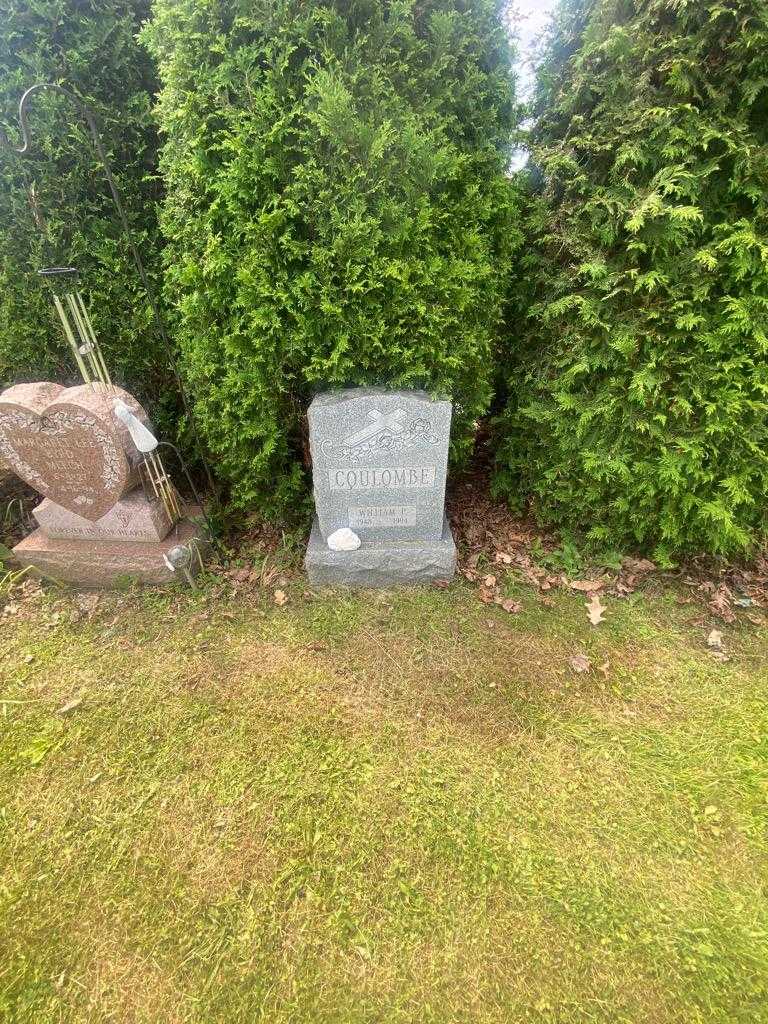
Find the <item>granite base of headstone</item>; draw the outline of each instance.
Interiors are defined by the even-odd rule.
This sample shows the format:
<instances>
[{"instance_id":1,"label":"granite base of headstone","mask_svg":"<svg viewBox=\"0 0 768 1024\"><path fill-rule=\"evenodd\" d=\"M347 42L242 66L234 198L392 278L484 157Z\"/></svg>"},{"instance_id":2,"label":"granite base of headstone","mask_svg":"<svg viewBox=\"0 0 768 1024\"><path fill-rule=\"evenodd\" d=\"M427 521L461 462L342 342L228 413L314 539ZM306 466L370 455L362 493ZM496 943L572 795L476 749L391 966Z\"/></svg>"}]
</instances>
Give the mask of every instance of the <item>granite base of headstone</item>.
<instances>
[{"instance_id":1,"label":"granite base of headstone","mask_svg":"<svg viewBox=\"0 0 768 1024\"><path fill-rule=\"evenodd\" d=\"M170 533L173 524L162 502L158 498L146 496L143 488L139 487L125 495L103 516L93 522L58 505L47 497L32 513L39 526L47 536L53 539L155 542L160 542Z\"/></svg>"},{"instance_id":2,"label":"granite base of headstone","mask_svg":"<svg viewBox=\"0 0 768 1024\"><path fill-rule=\"evenodd\" d=\"M308 411L316 515L304 563L311 583L363 587L389 587L451 579L456 569L456 547L444 512L444 502L452 407L449 401L433 400L426 392L360 388L319 394L313 401ZM356 550L334 550L328 539L345 527L361 539Z\"/></svg>"},{"instance_id":3,"label":"granite base of headstone","mask_svg":"<svg viewBox=\"0 0 768 1024\"><path fill-rule=\"evenodd\" d=\"M97 384L65 388L48 382L17 385L0 394L0 457L17 475L45 497L33 513L39 527L12 549L18 565L28 566L49 577L81 586L110 587L132 580L161 585L179 577L165 556L178 545L188 545L203 554L207 546L201 529L194 521L200 510L193 507L181 521L173 522L160 499L146 493L139 481L140 456L124 424L114 413L114 401L119 398L147 426L149 421L143 408L124 390ZM200 563L197 556L189 564L192 573Z\"/></svg>"},{"instance_id":4,"label":"granite base of headstone","mask_svg":"<svg viewBox=\"0 0 768 1024\"><path fill-rule=\"evenodd\" d=\"M89 541L50 537L40 527L12 549L19 566L30 566L44 576L83 587L110 588L134 581L149 584L165 584L179 578L179 574L168 565L165 558L175 546L196 543L204 556L206 550L201 531L191 519L201 510L192 508L189 516L177 523L161 541L139 541L114 538L110 540ZM199 564L196 559L191 559L190 570L194 574Z\"/></svg>"}]
</instances>

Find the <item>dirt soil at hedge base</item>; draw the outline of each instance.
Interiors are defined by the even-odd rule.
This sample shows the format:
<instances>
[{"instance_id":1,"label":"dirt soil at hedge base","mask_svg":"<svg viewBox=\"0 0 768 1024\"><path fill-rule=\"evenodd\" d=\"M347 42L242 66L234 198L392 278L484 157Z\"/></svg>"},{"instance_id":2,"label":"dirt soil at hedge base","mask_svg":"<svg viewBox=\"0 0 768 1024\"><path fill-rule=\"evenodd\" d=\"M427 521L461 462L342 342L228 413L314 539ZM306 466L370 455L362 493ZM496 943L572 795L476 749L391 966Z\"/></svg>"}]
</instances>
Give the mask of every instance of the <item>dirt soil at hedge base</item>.
<instances>
[{"instance_id":1,"label":"dirt soil at hedge base","mask_svg":"<svg viewBox=\"0 0 768 1024\"><path fill-rule=\"evenodd\" d=\"M509 597L509 587L521 586L545 607L558 589L586 595L622 599L639 590L652 595L672 590L677 604L690 606L691 621L701 624L711 620L713 625L735 622L739 618L760 626L768 615L768 556L761 552L748 565L704 558L691 560L672 571L664 571L645 558L620 555L611 565L593 564L578 551L563 546L556 536L540 528L530 519L512 513L507 504L491 499L487 470L482 465L450 487L446 500L446 508L458 547L460 574L475 585L479 601L504 607L507 612L516 613L519 602ZM216 569L238 588L273 587L283 592L290 579L301 584L301 564L307 539L302 532L289 534L255 519L232 543L229 555Z\"/></svg>"},{"instance_id":2,"label":"dirt soil at hedge base","mask_svg":"<svg viewBox=\"0 0 768 1024\"><path fill-rule=\"evenodd\" d=\"M508 568L542 594L560 586L588 593L599 591L615 597L625 597L641 586L651 591L670 585L681 590L678 601L707 607L710 614L727 623L734 622L740 611L760 625L768 605L768 554L761 552L749 564L732 563L708 558L692 559L673 571L662 571L648 559L625 556L611 567L588 564L567 565L565 553L557 539L528 520L513 515L507 505L491 499L486 472L481 469L463 479L447 497L447 507L460 553L460 569L469 580L481 583L481 590L492 590L497 598L497 586L489 587L483 584L489 578ZM577 552L570 560L581 562Z\"/></svg>"}]
</instances>

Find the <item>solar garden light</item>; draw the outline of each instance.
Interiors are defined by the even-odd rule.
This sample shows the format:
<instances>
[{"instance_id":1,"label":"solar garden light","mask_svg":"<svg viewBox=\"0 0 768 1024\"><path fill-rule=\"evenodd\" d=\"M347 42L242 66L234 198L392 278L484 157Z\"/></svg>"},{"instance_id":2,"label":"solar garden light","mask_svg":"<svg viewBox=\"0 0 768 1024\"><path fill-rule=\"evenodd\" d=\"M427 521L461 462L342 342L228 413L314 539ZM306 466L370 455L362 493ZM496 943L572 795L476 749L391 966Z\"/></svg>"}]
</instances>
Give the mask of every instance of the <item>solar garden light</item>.
<instances>
[{"instance_id":1,"label":"solar garden light","mask_svg":"<svg viewBox=\"0 0 768 1024\"><path fill-rule=\"evenodd\" d=\"M162 556L166 565L172 572L180 571L192 588L196 590L196 584L191 569L196 553L201 568L203 567L202 558L197 541L193 540L186 544L176 545Z\"/></svg>"}]
</instances>

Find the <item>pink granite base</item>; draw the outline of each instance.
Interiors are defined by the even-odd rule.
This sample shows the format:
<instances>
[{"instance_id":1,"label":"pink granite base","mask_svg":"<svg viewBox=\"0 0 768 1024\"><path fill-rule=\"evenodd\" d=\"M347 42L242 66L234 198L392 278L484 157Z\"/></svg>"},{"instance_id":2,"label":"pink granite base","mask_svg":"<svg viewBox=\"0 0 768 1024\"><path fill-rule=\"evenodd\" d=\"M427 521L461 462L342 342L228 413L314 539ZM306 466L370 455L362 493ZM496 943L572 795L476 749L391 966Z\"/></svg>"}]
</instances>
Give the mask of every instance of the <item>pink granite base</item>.
<instances>
[{"instance_id":1,"label":"pink granite base","mask_svg":"<svg viewBox=\"0 0 768 1024\"><path fill-rule=\"evenodd\" d=\"M183 575L168 568L163 557L174 546L197 540L204 555L206 543L201 529L185 518L160 542L100 541L50 538L39 528L14 547L13 552L17 561L22 567L31 566L44 575L65 582L87 587L111 588L131 580L152 584L165 584L177 579L184 580ZM199 560L193 558L192 573L199 568Z\"/></svg>"},{"instance_id":2,"label":"pink granite base","mask_svg":"<svg viewBox=\"0 0 768 1024\"><path fill-rule=\"evenodd\" d=\"M165 538L173 525L160 500L146 497L141 486L123 497L103 516L94 522L66 509L47 498L32 512L35 518L48 537L59 539L90 540L102 542L123 541L159 542Z\"/></svg>"}]
</instances>

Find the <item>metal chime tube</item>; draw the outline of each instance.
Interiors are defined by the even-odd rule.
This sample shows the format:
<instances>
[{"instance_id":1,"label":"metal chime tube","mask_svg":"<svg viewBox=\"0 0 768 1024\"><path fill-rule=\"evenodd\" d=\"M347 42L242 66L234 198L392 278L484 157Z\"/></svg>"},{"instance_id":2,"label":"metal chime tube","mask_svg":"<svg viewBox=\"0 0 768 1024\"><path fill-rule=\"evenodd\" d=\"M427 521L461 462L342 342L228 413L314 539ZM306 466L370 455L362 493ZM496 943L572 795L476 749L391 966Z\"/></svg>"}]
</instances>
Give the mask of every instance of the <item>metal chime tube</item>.
<instances>
[{"instance_id":1,"label":"metal chime tube","mask_svg":"<svg viewBox=\"0 0 768 1024\"><path fill-rule=\"evenodd\" d=\"M78 349L84 360L89 367L91 375L94 380L98 380L104 383L100 369L95 363L91 347L87 340L83 334L83 325L79 317L79 313L76 307L71 293L66 293L64 297L68 307L69 313L72 318L79 342Z\"/></svg>"},{"instance_id":2,"label":"metal chime tube","mask_svg":"<svg viewBox=\"0 0 768 1024\"><path fill-rule=\"evenodd\" d=\"M87 357L93 376L108 388L113 386L104 362L95 333L89 333L83 315L85 311L81 295L77 293L67 293L65 297L69 306L80 340L80 352Z\"/></svg>"},{"instance_id":3,"label":"metal chime tube","mask_svg":"<svg viewBox=\"0 0 768 1024\"><path fill-rule=\"evenodd\" d=\"M149 470L148 475L157 496L162 500L167 513L172 521L181 518L182 514L176 492L165 471L164 465L158 455L153 451L145 454L145 464Z\"/></svg>"},{"instance_id":4,"label":"metal chime tube","mask_svg":"<svg viewBox=\"0 0 768 1024\"><path fill-rule=\"evenodd\" d=\"M54 304L60 319L66 338L74 356L81 374L85 382L92 386L93 382L90 376L80 353L78 345L67 317L66 312L58 295L54 294L53 297Z\"/></svg>"},{"instance_id":5,"label":"metal chime tube","mask_svg":"<svg viewBox=\"0 0 768 1024\"><path fill-rule=\"evenodd\" d=\"M165 469L160 456L154 455L162 469L171 505L175 513L175 519L182 519L182 512L179 495L174 485L168 478L165 472Z\"/></svg>"},{"instance_id":6,"label":"metal chime tube","mask_svg":"<svg viewBox=\"0 0 768 1024\"><path fill-rule=\"evenodd\" d=\"M110 386L112 386L112 382L91 321L88 313L81 292L76 292L76 299L79 304L82 319L86 330L86 334L93 348L95 356L101 365L104 377Z\"/></svg>"}]
</instances>

